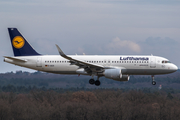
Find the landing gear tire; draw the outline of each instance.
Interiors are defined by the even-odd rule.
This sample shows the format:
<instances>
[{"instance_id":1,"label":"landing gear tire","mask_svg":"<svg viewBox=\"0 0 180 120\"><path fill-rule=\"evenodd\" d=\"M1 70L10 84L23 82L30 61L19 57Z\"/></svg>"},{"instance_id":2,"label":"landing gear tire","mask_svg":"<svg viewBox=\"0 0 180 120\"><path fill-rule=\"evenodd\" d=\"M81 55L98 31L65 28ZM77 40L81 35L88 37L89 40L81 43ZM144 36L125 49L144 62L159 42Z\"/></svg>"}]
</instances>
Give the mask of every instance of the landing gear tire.
<instances>
[{"instance_id":1,"label":"landing gear tire","mask_svg":"<svg viewBox=\"0 0 180 120\"><path fill-rule=\"evenodd\" d=\"M95 84L95 80L94 79L90 79L89 82L91 85Z\"/></svg>"},{"instance_id":2,"label":"landing gear tire","mask_svg":"<svg viewBox=\"0 0 180 120\"><path fill-rule=\"evenodd\" d=\"M95 83L96 86L99 86L101 84L99 80L96 80Z\"/></svg>"},{"instance_id":3,"label":"landing gear tire","mask_svg":"<svg viewBox=\"0 0 180 120\"><path fill-rule=\"evenodd\" d=\"M152 75L152 85L156 85L156 83L154 79L154 75Z\"/></svg>"},{"instance_id":4,"label":"landing gear tire","mask_svg":"<svg viewBox=\"0 0 180 120\"><path fill-rule=\"evenodd\" d=\"M152 85L156 85L156 82L154 81L152 81Z\"/></svg>"}]
</instances>

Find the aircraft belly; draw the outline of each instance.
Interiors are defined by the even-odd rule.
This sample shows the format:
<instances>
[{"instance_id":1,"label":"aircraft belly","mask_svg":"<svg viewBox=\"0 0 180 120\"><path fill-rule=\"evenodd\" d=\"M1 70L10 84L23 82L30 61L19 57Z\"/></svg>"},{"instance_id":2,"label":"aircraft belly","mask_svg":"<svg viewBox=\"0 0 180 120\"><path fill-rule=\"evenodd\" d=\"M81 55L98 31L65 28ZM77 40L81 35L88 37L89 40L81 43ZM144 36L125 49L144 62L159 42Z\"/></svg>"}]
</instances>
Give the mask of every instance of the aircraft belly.
<instances>
[{"instance_id":1,"label":"aircraft belly","mask_svg":"<svg viewBox=\"0 0 180 120\"><path fill-rule=\"evenodd\" d=\"M163 69L127 69L126 73L124 74L135 75L152 75L165 74L172 73L172 71L171 70Z\"/></svg>"},{"instance_id":2,"label":"aircraft belly","mask_svg":"<svg viewBox=\"0 0 180 120\"><path fill-rule=\"evenodd\" d=\"M46 72L58 74L70 74L68 75L78 74L74 71L44 71Z\"/></svg>"}]
</instances>

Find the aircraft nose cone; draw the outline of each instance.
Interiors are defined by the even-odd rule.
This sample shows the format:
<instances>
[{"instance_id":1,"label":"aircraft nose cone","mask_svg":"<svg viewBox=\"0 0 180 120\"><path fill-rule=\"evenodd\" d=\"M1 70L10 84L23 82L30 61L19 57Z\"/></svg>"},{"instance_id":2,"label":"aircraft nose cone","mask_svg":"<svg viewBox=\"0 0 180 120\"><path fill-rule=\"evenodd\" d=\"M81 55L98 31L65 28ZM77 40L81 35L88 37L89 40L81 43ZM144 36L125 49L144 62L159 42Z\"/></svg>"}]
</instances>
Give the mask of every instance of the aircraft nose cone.
<instances>
[{"instance_id":1,"label":"aircraft nose cone","mask_svg":"<svg viewBox=\"0 0 180 120\"><path fill-rule=\"evenodd\" d=\"M173 64L173 67L172 67L174 71L174 72L178 70L178 67L177 66Z\"/></svg>"}]
</instances>

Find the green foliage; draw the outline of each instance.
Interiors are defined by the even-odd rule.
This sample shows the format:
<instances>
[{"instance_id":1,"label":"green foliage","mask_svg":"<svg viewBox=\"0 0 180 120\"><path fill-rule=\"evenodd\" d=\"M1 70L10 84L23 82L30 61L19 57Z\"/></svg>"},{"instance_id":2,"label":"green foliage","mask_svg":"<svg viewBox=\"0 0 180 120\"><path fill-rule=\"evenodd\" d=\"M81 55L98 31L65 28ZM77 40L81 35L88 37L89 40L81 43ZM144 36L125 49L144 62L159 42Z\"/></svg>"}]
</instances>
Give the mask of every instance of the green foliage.
<instances>
[{"instance_id":1,"label":"green foliage","mask_svg":"<svg viewBox=\"0 0 180 120\"><path fill-rule=\"evenodd\" d=\"M169 99L173 99L173 97L170 92L169 94L168 92L167 97Z\"/></svg>"},{"instance_id":2,"label":"green foliage","mask_svg":"<svg viewBox=\"0 0 180 120\"><path fill-rule=\"evenodd\" d=\"M47 120L51 119L56 120L62 119L63 120L77 120L81 119L86 120L90 120L95 119L102 120L106 119L111 120L119 120L117 119L126 120L128 119L133 120L142 120L146 119L149 120L153 119L157 120L161 119L163 120L176 119L180 119L180 107L180 91L179 87L180 79L179 74L174 75L170 77L164 76L157 77L157 86L151 86L151 77L137 76L131 76L130 81L126 82L119 82L104 78L105 77L100 78L102 84L98 87L94 85L89 85L88 81L90 77L88 76L71 76L50 74L38 72L32 73L19 71L16 73L11 72L4 74L0 74L0 119L6 120L13 119L24 120L28 119L38 120L40 119ZM161 83L162 88L158 88Z\"/></svg>"},{"instance_id":3,"label":"green foliage","mask_svg":"<svg viewBox=\"0 0 180 120\"><path fill-rule=\"evenodd\" d=\"M158 119L169 120L171 119L176 120L180 119L180 114L179 116L180 108L179 109L180 101L180 97L178 94L174 94L164 93L164 91L149 92L147 89L148 93L144 92L146 90L129 90L127 91L119 89L89 89L84 91L78 88L73 88L70 90L61 89L57 89L62 92L56 92L54 88L54 90L49 90L47 89L43 90L37 87L36 90L32 90L28 93L17 94L13 92L0 92L0 118L4 120L14 119L23 120L30 120L28 119L38 120L40 119L47 120L51 119L56 120L62 119L63 120L90 120L94 119L97 120L103 120L107 119L110 120L119 120L117 119L126 120L128 119L133 120L145 120ZM172 96L169 98L168 96Z\"/></svg>"}]
</instances>

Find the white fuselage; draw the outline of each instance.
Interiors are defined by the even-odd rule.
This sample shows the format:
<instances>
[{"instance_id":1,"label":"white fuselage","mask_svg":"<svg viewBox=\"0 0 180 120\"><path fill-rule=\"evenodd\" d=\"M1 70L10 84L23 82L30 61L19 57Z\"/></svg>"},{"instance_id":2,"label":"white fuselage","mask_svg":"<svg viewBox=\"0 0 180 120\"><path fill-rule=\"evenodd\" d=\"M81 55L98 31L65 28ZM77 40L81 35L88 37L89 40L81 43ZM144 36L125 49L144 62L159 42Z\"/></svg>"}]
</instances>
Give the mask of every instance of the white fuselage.
<instances>
[{"instance_id":1,"label":"white fuselage","mask_svg":"<svg viewBox=\"0 0 180 120\"><path fill-rule=\"evenodd\" d=\"M161 74L166 74L174 72L178 69L177 66L169 62L170 61L165 58L156 56L136 56L130 55L126 56L120 55L66 55L56 43L56 47L59 53L59 55L42 55L35 51L31 45L28 42L21 34L18 30L17 28L8 28L9 33L12 46L14 55L15 57L4 56L4 61L13 64L24 67L33 69L35 70L47 72L59 74L76 74L89 75L92 77L89 81L89 82L92 86L94 83L97 87L101 84L99 80L99 78L103 76L107 78L119 81L128 81L130 77L129 75L152 75L152 84L155 85L156 83L154 79L154 75ZM94 80L94 76L97 76L97 80Z\"/></svg>"},{"instance_id":2,"label":"white fuselage","mask_svg":"<svg viewBox=\"0 0 180 120\"><path fill-rule=\"evenodd\" d=\"M130 55L126 56L118 55L68 55L71 57L75 59L84 61L85 62L104 66L104 68L108 69L113 68L117 68L121 69L122 74L131 75L150 75L165 74L174 72L178 69L177 66L172 63L170 63L168 59L162 57L154 56L134 56ZM68 60L64 58L59 55L42 55L38 56L27 56L15 57L13 58L23 59L27 61L23 62L10 59L5 57L4 61L13 64L24 67L46 72L61 74L82 74L86 75L81 68L75 65L72 65Z\"/></svg>"}]
</instances>

